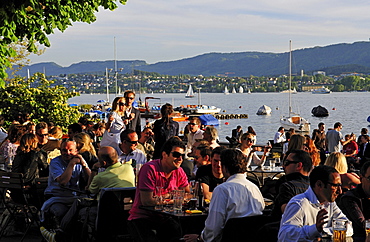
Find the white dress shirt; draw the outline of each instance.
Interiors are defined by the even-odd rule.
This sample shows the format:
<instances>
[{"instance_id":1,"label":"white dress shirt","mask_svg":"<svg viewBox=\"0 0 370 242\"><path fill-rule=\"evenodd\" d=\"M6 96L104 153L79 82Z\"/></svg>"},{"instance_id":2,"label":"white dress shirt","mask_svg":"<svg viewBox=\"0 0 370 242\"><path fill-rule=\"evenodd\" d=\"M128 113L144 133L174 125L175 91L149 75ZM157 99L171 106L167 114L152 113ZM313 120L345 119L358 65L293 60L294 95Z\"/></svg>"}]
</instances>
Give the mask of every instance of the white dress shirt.
<instances>
[{"instance_id":1,"label":"white dress shirt","mask_svg":"<svg viewBox=\"0 0 370 242\"><path fill-rule=\"evenodd\" d=\"M328 222L324 226L324 230L323 234L332 234L331 225L332 227L332 219L337 218L343 218L348 220L347 218L339 208L335 202L324 204L321 205L310 186L307 191L292 198L287 205L281 220L278 238L278 242L303 241L312 241L322 236L322 234L316 229L316 217L321 208L325 208L327 210ZM350 221L347 230L347 236L351 236L353 232Z\"/></svg>"},{"instance_id":2,"label":"white dress shirt","mask_svg":"<svg viewBox=\"0 0 370 242\"><path fill-rule=\"evenodd\" d=\"M205 223L205 227L201 234L203 241L220 241L222 237L222 230L229 219L249 216L262 215L262 212L265 206L263 197L258 187L247 179L245 174L238 173L231 176L227 179L227 181L219 185L214 189L207 219Z\"/></svg>"},{"instance_id":3,"label":"white dress shirt","mask_svg":"<svg viewBox=\"0 0 370 242\"><path fill-rule=\"evenodd\" d=\"M285 142L286 140L286 138L285 133L277 132L276 131L274 138L274 142L275 144Z\"/></svg>"}]
</instances>

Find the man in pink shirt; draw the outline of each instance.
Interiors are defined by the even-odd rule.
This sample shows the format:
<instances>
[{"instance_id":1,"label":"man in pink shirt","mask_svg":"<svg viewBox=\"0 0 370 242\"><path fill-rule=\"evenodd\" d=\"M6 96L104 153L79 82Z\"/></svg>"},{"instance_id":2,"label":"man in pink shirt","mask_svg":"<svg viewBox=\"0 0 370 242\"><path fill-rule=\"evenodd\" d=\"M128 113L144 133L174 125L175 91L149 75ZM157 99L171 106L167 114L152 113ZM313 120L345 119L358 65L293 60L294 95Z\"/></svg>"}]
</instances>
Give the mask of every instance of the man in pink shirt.
<instances>
[{"instance_id":1,"label":"man in pink shirt","mask_svg":"<svg viewBox=\"0 0 370 242\"><path fill-rule=\"evenodd\" d=\"M156 187L162 187L163 194L166 194L175 189L184 189L189 193L189 188L186 174L180 166L184 160L185 152L185 146L179 137L171 137L163 146L161 154L161 159L151 161L143 165L139 172L135 200L128 219L128 223L130 230L136 241L174 241L181 237L181 229L179 224L170 217L163 216L141 209L141 206L155 206Z\"/></svg>"}]
</instances>

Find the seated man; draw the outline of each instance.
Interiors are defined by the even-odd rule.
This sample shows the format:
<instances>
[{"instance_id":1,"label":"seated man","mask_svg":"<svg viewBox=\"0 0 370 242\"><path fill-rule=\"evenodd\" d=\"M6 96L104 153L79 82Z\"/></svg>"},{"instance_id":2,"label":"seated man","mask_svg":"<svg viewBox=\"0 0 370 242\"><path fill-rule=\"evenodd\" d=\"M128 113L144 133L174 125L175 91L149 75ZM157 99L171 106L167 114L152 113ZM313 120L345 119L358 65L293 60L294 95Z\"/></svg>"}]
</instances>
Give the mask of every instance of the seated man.
<instances>
[{"instance_id":1,"label":"seated man","mask_svg":"<svg viewBox=\"0 0 370 242\"><path fill-rule=\"evenodd\" d=\"M52 160L49 167L49 172L48 185L44 193L47 199L41 209L42 214L49 213L54 218L57 228L60 224L60 222L69 209L70 206L76 198L76 193L69 189L79 190L79 182L82 177L87 182L91 172L86 162L78 153L75 141L64 141L61 145L61 155ZM49 222L51 221L46 221L42 215L41 222Z\"/></svg>"},{"instance_id":2,"label":"seated man","mask_svg":"<svg viewBox=\"0 0 370 242\"><path fill-rule=\"evenodd\" d=\"M366 241L366 220L370 219L370 162L366 162L361 168L360 174L361 176L361 183L356 188L349 191L342 196L340 202L339 206L342 210L345 215L349 218L353 225L354 234L353 237L354 241Z\"/></svg>"},{"instance_id":3,"label":"seated man","mask_svg":"<svg viewBox=\"0 0 370 242\"><path fill-rule=\"evenodd\" d=\"M246 158L240 150L236 149L226 149L221 152L221 161L222 169L227 180L227 181L216 187L213 193L213 197L209 209L209 213L203 230L201 234L201 239L204 241L220 241L222 236L222 230L228 220L232 218L238 218L258 215L262 215L262 212L265 206L264 199L258 187L246 178L247 163ZM194 241L194 237L197 238L195 234L184 235L184 241Z\"/></svg>"},{"instance_id":4,"label":"seated man","mask_svg":"<svg viewBox=\"0 0 370 242\"><path fill-rule=\"evenodd\" d=\"M137 133L133 130L128 129L121 132L120 137L121 142L119 145L119 149L118 153L119 155L118 160L123 164L127 162L130 162L132 166L136 169L136 173L137 175L139 171L141 166L147 162L145 154L141 150L137 149L138 141L138 137Z\"/></svg>"},{"instance_id":5,"label":"seated man","mask_svg":"<svg viewBox=\"0 0 370 242\"><path fill-rule=\"evenodd\" d=\"M222 170L220 157L222 149L224 148L218 147L213 150L211 154L210 159L211 164L200 166L196 174L196 180L199 181L203 191L203 195L204 199L206 199L211 200L213 191L217 185L223 183L225 179ZM198 148L197 151L198 153Z\"/></svg>"},{"instance_id":6,"label":"seated man","mask_svg":"<svg viewBox=\"0 0 370 242\"><path fill-rule=\"evenodd\" d=\"M272 215L275 219L280 221L282 215L288 202L289 202L291 198L306 191L309 186L309 178L308 176L312 169L312 160L309 154L302 150L294 150L287 153L286 158L283 163L284 170L285 172L285 176L281 177L278 182L280 184L277 195L275 199Z\"/></svg>"},{"instance_id":7,"label":"seated man","mask_svg":"<svg viewBox=\"0 0 370 242\"><path fill-rule=\"evenodd\" d=\"M181 139L175 136L166 141L162 148L161 159L154 160L143 165L139 173L138 181L134 204L130 211L130 215L128 219L128 225L135 241L164 241L173 241L178 240L181 236L181 229L179 225L174 219L156 214L142 209L141 206L155 206L156 202L155 198L156 194L156 187L161 186L164 194L176 189L184 189L189 193L189 188L186 174L180 166L183 161L185 154L185 146Z\"/></svg>"},{"instance_id":8,"label":"seated man","mask_svg":"<svg viewBox=\"0 0 370 242\"><path fill-rule=\"evenodd\" d=\"M327 166L319 166L314 168L309 177L310 179L310 186L307 191L292 198L287 205L281 220L280 228L278 236L278 241L284 242L287 241L311 241L318 240L332 225L332 219L339 218L347 219L347 218L335 203L335 200L340 193L341 195L341 179L339 174L335 168ZM347 232L347 236L352 236L352 228L349 224Z\"/></svg>"}]
</instances>

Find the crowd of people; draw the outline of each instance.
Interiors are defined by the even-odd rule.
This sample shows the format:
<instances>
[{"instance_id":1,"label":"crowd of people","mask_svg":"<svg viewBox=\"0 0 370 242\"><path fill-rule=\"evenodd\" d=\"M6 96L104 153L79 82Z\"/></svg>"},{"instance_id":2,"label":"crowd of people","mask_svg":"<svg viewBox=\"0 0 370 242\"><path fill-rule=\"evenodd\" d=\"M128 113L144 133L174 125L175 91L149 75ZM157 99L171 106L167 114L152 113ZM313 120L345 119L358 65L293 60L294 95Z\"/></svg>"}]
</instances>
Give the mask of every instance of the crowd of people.
<instances>
[{"instance_id":1,"label":"crowd of people","mask_svg":"<svg viewBox=\"0 0 370 242\"><path fill-rule=\"evenodd\" d=\"M263 148L256 146L257 134L250 125L244 134L241 125L232 131L229 148L219 145L217 129L211 126L203 127L198 117L190 117L183 138L179 138L179 124L170 117L174 110L171 104L164 104L161 108L161 118L150 125L141 125L140 111L132 106L135 98L135 92L126 91L123 97L115 98L106 122L95 123L84 118L68 126L68 134L63 135L62 129L52 123L41 122L35 125L28 114L20 115L6 131L3 127L5 119L0 115L0 169L24 174L25 183L35 194L35 180L40 177L48 177L48 185L44 193L45 201L31 200L41 211L41 232L47 241L71 240L76 233L76 221L88 213L90 218L96 218L97 209L83 209L80 200L76 199L80 191L98 196L101 189L115 187L136 187L136 195L128 219L128 227L135 241L219 241L222 237L222 231L228 219L265 214L264 189L248 177L246 173L250 166L262 166L271 154L269 145ZM357 140L353 133L343 136L341 132L342 123L335 123L333 129L325 130L325 124L321 122L311 135L301 135L280 126L273 138L273 146L281 148L281 159L285 175L274 181L273 189L269 189L269 195L274 201L270 222L266 225L271 233L261 233L261 238L270 237L272 241L315 241L329 231L334 218L346 218L349 222L348 235L353 235L354 241L366 241L366 221L370 216L370 151L368 130L364 128ZM159 215L143 209L142 206L155 206L157 195L166 195L178 189L190 192L190 182L194 180L201 184L199 191L204 199L210 201L208 216L203 228L191 234L183 235L179 223L172 218ZM157 187L161 187L162 194L157 194ZM12 194L12 199L17 200L17 194Z\"/></svg>"}]
</instances>

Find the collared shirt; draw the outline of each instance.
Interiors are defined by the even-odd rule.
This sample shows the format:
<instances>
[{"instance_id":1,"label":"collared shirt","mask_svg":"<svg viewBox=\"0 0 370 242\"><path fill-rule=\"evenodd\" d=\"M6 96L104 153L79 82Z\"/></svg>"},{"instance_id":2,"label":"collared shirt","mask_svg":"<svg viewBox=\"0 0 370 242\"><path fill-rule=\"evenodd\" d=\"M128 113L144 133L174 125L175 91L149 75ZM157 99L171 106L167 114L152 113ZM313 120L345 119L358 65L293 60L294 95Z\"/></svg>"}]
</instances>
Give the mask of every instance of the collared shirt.
<instances>
[{"instance_id":1,"label":"collared shirt","mask_svg":"<svg viewBox=\"0 0 370 242\"><path fill-rule=\"evenodd\" d=\"M282 217L278 237L278 241L284 242L291 241L312 241L321 236L321 234L316 227L316 217L321 208L325 207L328 213L328 222L324 226L324 232L330 231L330 227L332 226L332 219L337 218L343 218L348 220L347 218L339 208L335 202L329 203L326 205L320 204L316 196L311 187L308 187L307 191L292 198L289 202ZM347 236L352 236L352 227L350 224L347 229Z\"/></svg>"},{"instance_id":2,"label":"collared shirt","mask_svg":"<svg viewBox=\"0 0 370 242\"><path fill-rule=\"evenodd\" d=\"M333 152L340 152L341 148L341 144L340 140L343 140L343 136L341 132L339 132L334 129L332 130L327 131L326 136L327 144L327 148L328 152L332 153Z\"/></svg>"},{"instance_id":3,"label":"collared shirt","mask_svg":"<svg viewBox=\"0 0 370 242\"><path fill-rule=\"evenodd\" d=\"M229 177L226 182L216 187L213 193L209 209L209 213L205 223L205 227L201 234L203 241L220 241L222 236L222 231L228 219L250 216L261 215L265 206L263 197L258 187L247 179L245 174L238 173Z\"/></svg>"},{"instance_id":4,"label":"collared shirt","mask_svg":"<svg viewBox=\"0 0 370 242\"><path fill-rule=\"evenodd\" d=\"M195 133L189 132L188 134L187 149L187 153L191 152L192 147L193 145L196 141L196 139L203 139L203 135L204 131L200 129L198 129Z\"/></svg>"},{"instance_id":5,"label":"collared shirt","mask_svg":"<svg viewBox=\"0 0 370 242\"><path fill-rule=\"evenodd\" d=\"M140 209L141 203L140 191L152 191L154 196L155 194L156 187L163 187L163 194L169 193L171 191L180 188L184 188L188 186L188 182L187 177L185 173L181 167L177 169L172 171L171 175L167 179L165 173L164 173L160 159L154 160L143 165L139 172L139 176L134 203L130 211L130 215L128 219L129 220L144 218L149 218L155 216L152 212L147 211Z\"/></svg>"},{"instance_id":6,"label":"collared shirt","mask_svg":"<svg viewBox=\"0 0 370 242\"><path fill-rule=\"evenodd\" d=\"M285 142L286 140L286 138L285 133L277 132L276 131L274 138L274 142L275 144Z\"/></svg>"},{"instance_id":7,"label":"collared shirt","mask_svg":"<svg viewBox=\"0 0 370 242\"><path fill-rule=\"evenodd\" d=\"M122 163L118 162L105 169L105 171L98 174L94 177L90 185L89 189L91 193L97 194L102 188L121 187L135 187L135 175L132 167L130 163L120 164Z\"/></svg>"},{"instance_id":8,"label":"collared shirt","mask_svg":"<svg viewBox=\"0 0 370 242\"><path fill-rule=\"evenodd\" d=\"M74 196L73 192L62 188L61 185L55 180L63 174L67 167L69 162L64 161L61 156L59 156L51 160L49 168L49 171L48 186L45 190L44 194L47 195L51 195L57 197L63 197ZM82 166L79 164L75 164L77 165L74 165L72 173L71 178L68 182L65 187L66 187L79 190L79 180L81 175L83 175Z\"/></svg>"},{"instance_id":9,"label":"collared shirt","mask_svg":"<svg viewBox=\"0 0 370 242\"><path fill-rule=\"evenodd\" d=\"M142 165L146 163L147 162L145 154L140 149L136 149L127 154L125 154L120 150L118 159L121 164L125 163L131 160L134 167L137 165L135 164L140 164Z\"/></svg>"}]
</instances>

